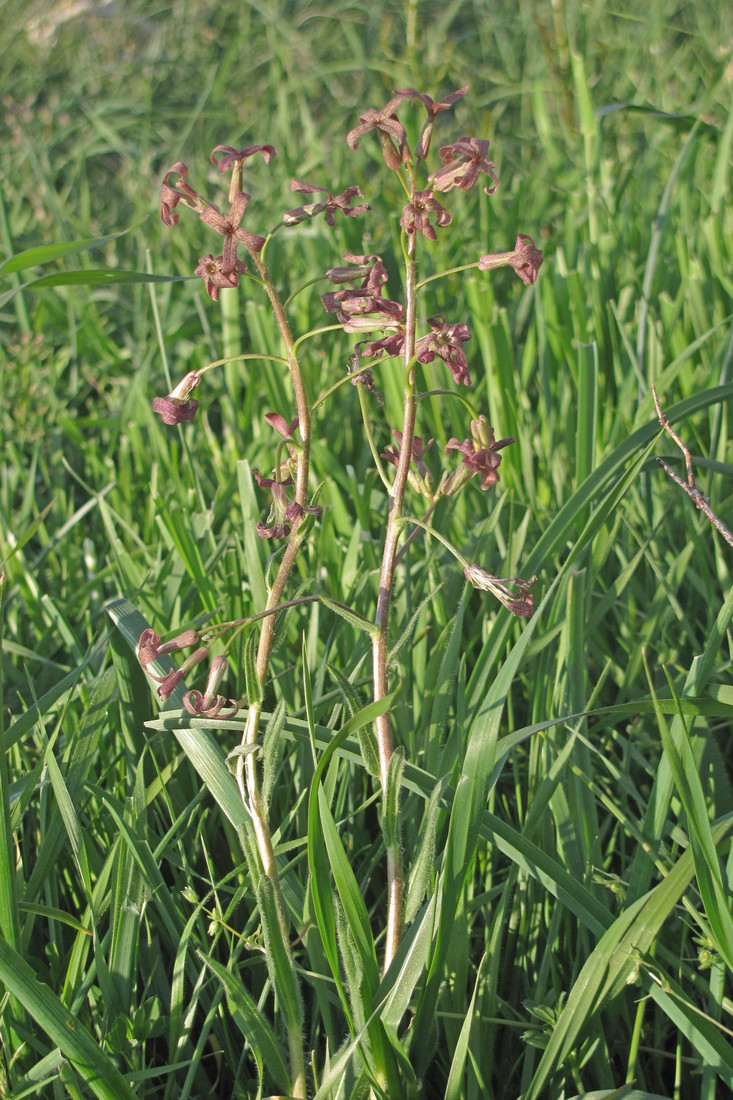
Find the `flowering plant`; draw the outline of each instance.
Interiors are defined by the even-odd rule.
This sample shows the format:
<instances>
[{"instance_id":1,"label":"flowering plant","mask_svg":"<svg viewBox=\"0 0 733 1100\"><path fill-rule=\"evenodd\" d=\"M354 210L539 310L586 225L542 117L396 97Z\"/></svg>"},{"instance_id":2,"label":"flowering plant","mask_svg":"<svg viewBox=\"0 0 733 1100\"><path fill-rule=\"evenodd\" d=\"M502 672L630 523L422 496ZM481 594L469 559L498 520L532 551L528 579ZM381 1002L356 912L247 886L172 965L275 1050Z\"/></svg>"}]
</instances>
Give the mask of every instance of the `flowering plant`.
<instances>
[{"instance_id":1,"label":"flowering plant","mask_svg":"<svg viewBox=\"0 0 733 1100\"><path fill-rule=\"evenodd\" d=\"M418 433L418 367L440 360L456 387L471 386L467 349L472 333L463 321L434 312L423 326L419 320L418 254L450 226L453 215L435 193L467 192L482 181L487 195L495 194L499 177L486 140L466 135L438 149L441 166L428 172L436 116L455 107L468 90L464 87L437 101L410 88L398 90L384 108L365 110L345 140L355 151L366 136L376 132L387 169L398 177L407 199L400 215L404 260L404 294L389 296L387 268L379 254L346 252L343 266L331 266L323 276L335 288L322 293L321 306L343 332L357 338L347 371L333 385L348 380L357 385L366 438L390 504L381 536L382 550L377 605L370 617L323 594L284 598L302 546L323 512L311 480L312 422L317 400L307 391L302 362L302 337L295 339L287 305L266 262L269 244L283 228L300 226L322 216L333 227L337 217L360 218L370 210L359 187L351 185L337 195L328 188L292 180L291 191L307 197L305 204L285 211L279 223L265 235L245 227L252 197L242 189L244 162L259 153L269 166L277 151L270 145L253 145L240 150L219 144L211 154L212 165L231 176L226 213L188 184L188 166L179 160L164 175L160 202L161 218L168 227L177 224L180 204L192 210L206 227L223 238L221 255L205 254L195 268L213 302L246 279L266 294L278 326L292 393L292 407L263 417L280 438L270 473L254 472L258 487L270 494L269 519L257 525L257 535L282 548L274 555L265 606L254 616L184 633L165 644L153 630L146 630L139 643L139 660L145 668L161 654L193 649L181 668L159 679L158 694L165 701L190 672L208 659L213 642L225 642L224 651L213 657L205 690L187 690L183 703L191 715L207 718L237 714L241 704L217 692L227 672L227 652L238 632L249 630L246 713L241 744L232 754L239 789L251 820L253 844L245 849L261 906L269 952L282 961L272 980L281 998L283 959L294 990L299 987L290 940L290 922L259 773L258 759L277 612L318 598L370 638L373 733L361 736L365 767L377 777L382 800L388 900L384 923L383 974L395 961L405 928L405 872L399 822L401 755L396 749L388 639L396 569L406 546L422 531L444 543L473 587L491 593L511 612L523 618L533 615L532 580L501 580L461 554L429 522L439 503L456 497L477 475L482 492L496 492L503 449L515 441L510 437L498 439L484 414L474 416L466 440L450 439L443 451L460 453L460 462L449 459L439 478L434 478L424 457L433 442ZM479 256L465 267L482 271L510 265L527 287L535 282L543 256L530 236L519 233L514 250ZM375 442L373 420L381 405L374 373L399 372L402 396L402 423L389 426L394 443L380 453ZM153 407L168 426L193 421L200 404L191 395L214 364L186 374L170 394L154 398ZM302 1040L302 1009L297 995L286 1015L290 1064L288 1086L293 1097L307 1095ZM359 1022L347 1011L353 1033L366 1028L372 1053L361 1053L370 1081L390 1078L375 1051L384 1040L375 1023ZM425 117L417 142L411 147L400 113L405 109L424 111ZM327 947L330 917L314 892L316 920ZM422 504L419 518L409 511L408 488ZM332 962L334 979L341 990L338 966Z\"/></svg>"}]
</instances>

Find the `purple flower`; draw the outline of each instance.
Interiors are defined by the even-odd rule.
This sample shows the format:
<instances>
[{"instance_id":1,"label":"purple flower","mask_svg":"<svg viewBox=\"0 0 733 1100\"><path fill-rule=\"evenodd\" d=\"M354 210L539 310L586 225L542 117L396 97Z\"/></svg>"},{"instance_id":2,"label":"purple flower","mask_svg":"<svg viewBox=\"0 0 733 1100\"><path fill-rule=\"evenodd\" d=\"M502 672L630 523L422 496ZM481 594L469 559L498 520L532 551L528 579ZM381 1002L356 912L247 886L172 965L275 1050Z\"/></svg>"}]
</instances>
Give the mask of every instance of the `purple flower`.
<instances>
[{"instance_id":1,"label":"purple flower","mask_svg":"<svg viewBox=\"0 0 733 1100\"><path fill-rule=\"evenodd\" d=\"M237 271L237 246L241 243L252 252L259 252L264 244L266 238L252 234L240 227L240 223L250 200L250 196L241 191L236 193L231 203L229 213L224 216L214 204L207 204L199 216L202 221L224 237L222 272L228 273Z\"/></svg>"},{"instance_id":2,"label":"purple flower","mask_svg":"<svg viewBox=\"0 0 733 1100\"><path fill-rule=\"evenodd\" d=\"M200 636L198 631L191 629L185 631L167 642L162 643L159 635L152 628L148 628L142 632L139 640L137 654L139 662L143 669L146 669L148 664L161 656L189 648L197 644Z\"/></svg>"},{"instance_id":3,"label":"purple flower","mask_svg":"<svg viewBox=\"0 0 733 1100\"><path fill-rule=\"evenodd\" d=\"M450 214L433 196L432 189L416 192L413 201L404 207L400 221L400 225L409 235L419 231L429 240L434 241L437 236L436 232L429 219L431 214L435 215L435 224L441 228L449 225L452 219Z\"/></svg>"},{"instance_id":4,"label":"purple flower","mask_svg":"<svg viewBox=\"0 0 733 1100\"><path fill-rule=\"evenodd\" d=\"M306 514L313 515L322 515L322 507L302 505L288 497L286 488L295 484L291 476L277 478L261 477L257 470L253 470L254 477L261 488L270 488L273 500L273 506L270 513L273 518L279 515L281 519L277 520L268 527L265 523L257 523L257 533L259 537L267 539L280 539L287 538L290 534L293 523L299 522Z\"/></svg>"},{"instance_id":5,"label":"purple flower","mask_svg":"<svg viewBox=\"0 0 733 1100\"><path fill-rule=\"evenodd\" d=\"M470 385L467 360L462 345L472 336L464 323L446 324L444 315L439 314L427 319L434 332L416 341L415 349L417 360L424 364L431 362L438 355L450 368L456 382Z\"/></svg>"},{"instance_id":6,"label":"purple flower","mask_svg":"<svg viewBox=\"0 0 733 1100\"><path fill-rule=\"evenodd\" d=\"M148 671L148 675L160 685L156 691L163 702L168 699L178 685L182 682L186 674L208 657L209 651L208 647L201 647L186 659L180 669L174 669L162 678Z\"/></svg>"},{"instance_id":7,"label":"purple flower","mask_svg":"<svg viewBox=\"0 0 733 1100\"><path fill-rule=\"evenodd\" d=\"M492 254L487 254L481 257L478 262L478 268L483 271L506 265L511 266L523 282L527 285L535 284L543 257L543 252L536 247L534 241L531 237L525 234L518 234L514 251Z\"/></svg>"},{"instance_id":8,"label":"purple flower","mask_svg":"<svg viewBox=\"0 0 733 1100\"><path fill-rule=\"evenodd\" d=\"M214 257L211 253L201 258L194 273L202 276L207 295L213 300L218 300L220 289L239 286L239 275L246 270L246 266L241 260L236 260L234 269L228 272L224 270L224 260L223 256Z\"/></svg>"},{"instance_id":9,"label":"purple flower","mask_svg":"<svg viewBox=\"0 0 733 1100\"><path fill-rule=\"evenodd\" d=\"M198 386L201 380L200 375L195 371L190 371L166 397L157 397L153 399L152 405L153 411L159 414L165 424L171 425L193 420L199 405L198 401L190 397L191 392Z\"/></svg>"},{"instance_id":10,"label":"purple flower","mask_svg":"<svg viewBox=\"0 0 733 1100\"><path fill-rule=\"evenodd\" d=\"M288 424L282 414L278 413L267 413L265 417L266 422L278 432L286 442L290 456L294 459L297 455L297 451L293 443L295 430L297 430L299 421L297 416Z\"/></svg>"},{"instance_id":11,"label":"purple flower","mask_svg":"<svg viewBox=\"0 0 733 1100\"><path fill-rule=\"evenodd\" d=\"M499 450L515 441L513 437L507 437L495 442L493 428L489 425L486 417L482 415L477 420L471 421L472 438L461 442L452 437L445 447L445 452L456 450L462 452L464 456L462 462L464 470L450 475L444 482L442 488L444 495L452 495L468 480L476 474L481 474L481 489L489 489L499 481L498 469L502 456L498 454Z\"/></svg>"},{"instance_id":12,"label":"purple flower","mask_svg":"<svg viewBox=\"0 0 733 1100\"><path fill-rule=\"evenodd\" d=\"M336 314L339 321L349 333L369 331L389 325L400 325L403 317L403 305L382 296L382 288L387 280L387 274L380 258L347 253L344 258L359 265L352 276L357 279L362 273L366 274L359 288L345 288L322 295L322 302L327 312ZM346 282L347 268L331 269L337 275L334 281ZM374 261L367 267L368 260Z\"/></svg>"},{"instance_id":13,"label":"purple flower","mask_svg":"<svg viewBox=\"0 0 733 1100\"><path fill-rule=\"evenodd\" d=\"M210 668L206 689L204 694L197 690L193 690L186 693L183 698L184 706L189 713L203 717L213 718L220 714L227 701L223 696L216 694L220 683L227 669L227 659L223 656L218 656L213 659ZM224 719L232 717L238 712L238 705L235 700L230 700L230 710L221 715Z\"/></svg>"},{"instance_id":14,"label":"purple flower","mask_svg":"<svg viewBox=\"0 0 733 1100\"><path fill-rule=\"evenodd\" d=\"M400 326L396 332L377 340L366 343L362 345L360 354L364 358L374 357L380 358L384 352L388 358L395 358L401 355L404 349L405 335L404 326Z\"/></svg>"},{"instance_id":15,"label":"purple flower","mask_svg":"<svg viewBox=\"0 0 733 1100\"><path fill-rule=\"evenodd\" d=\"M276 149L271 145L253 145L239 151L228 145L219 145L214 148L210 156L211 163L215 165L221 173L238 166L247 158L257 153L261 153L266 163L269 164L271 159L276 155ZM226 155L218 160L214 154L222 151Z\"/></svg>"},{"instance_id":16,"label":"purple flower","mask_svg":"<svg viewBox=\"0 0 733 1100\"><path fill-rule=\"evenodd\" d=\"M164 224L170 227L174 226L179 220L180 215L172 212L180 201L197 212L201 212L207 203L185 181L189 169L184 162L178 161L165 173L160 192L160 216ZM178 175L179 179L175 184L171 185L169 180L172 175Z\"/></svg>"},{"instance_id":17,"label":"purple flower","mask_svg":"<svg viewBox=\"0 0 733 1100\"><path fill-rule=\"evenodd\" d=\"M265 415L265 420L286 440L292 439L298 426L298 418L297 416L288 424L282 414L278 413L269 413Z\"/></svg>"},{"instance_id":18,"label":"purple flower","mask_svg":"<svg viewBox=\"0 0 733 1100\"><path fill-rule=\"evenodd\" d=\"M433 181L434 189L445 193L456 187L465 192L474 186L482 172L488 175L495 182L492 188L483 187L488 196L495 192L498 182L496 166L487 157L490 142L486 140L463 136L456 142L440 148L439 154L443 162L443 167L430 174L429 179Z\"/></svg>"},{"instance_id":19,"label":"purple flower","mask_svg":"<svg viewBox=\"0 0 733 1100\"><path fill-rule=\"evenodd\" d=\"M422 461L424 455L428 450L434 441L432 438L423 446L423 436L415 435L413 438L411 458L418 466L422 465L422 473L427 473L427 468ZM391 451L387 447L381 456L396 466L398 464L403 438L403 433L394 429L392 433L397 445Z\"/></svg>"},{"instance_id":20,"label":"purple flower","mask_svg":"<svg viewBox=\"0 0 733 1100\"><path fill-rule=\"evenodd\" d=\"M464 567L464 574L473 587L482 590L491 592L504 606L518 616L530 618L533 614L534 610L533 596L528 590L534 585L536 578L526 581L519 578L512 578L502 579L495 577L473 562ZM519 591L515 593L510 589L509 585L515 585Z\"/></svg>"},{"instance_id":21,"label":"purple flower","mask_svg":"<svg viewBox=\"0 0 733 1100\"><path fill-rule=\"evenodd\" d=\"M368 204L360 204L354 207L350 205L353 198L357 196L364 198L363 193L358 186L351 186L339 195L335 196L328 189L309 185L296 180L291 180L290 191L308 194L317 193L323 193L329 196L327 200L303 205L297 208L287 211L283 215L283 223L288 226L294 225L325 211L325 221L330 226L335 226L335 213L338 209L346 216L356 216L366 212L370 209Z\"/></svg>"},{"instance_id":22,"label":"purple flower","mask_svg":"<svg viewBox=\"0 0 733 1100\"><path fill-rule=\"evenodd\" d=\"M240 224L250 199L249 195L235 187L230 192L230 208L226 216L215 206L204 199L184 181L189 169L183 162L176 162L166 173L161 187L160 212L163 223L171 227L179 221L179 215L173 212L175 206L181 201L195 211L202 221L224 237L223 253L218 269L204 276L208 293L213 297L212 290L223 285L222 280L225 276L242 273L237 258L237 245L242 244L252 252L260 252L266 239L241 228ZM227 146L219 146L212 154L212 162L222 170L222 164L241 167L241 158L259 150L267 160L274 151L272 146L254 146L238 152ZM218 162L214 155L218 150L225 150L228 154ZM179 179L171 185L170 178L177 174ZM199 266L209 259L205 256Z\"/></svg>"},{"instance_id":23,"label":"purple flower","mask_svg":"<svg viewBox=\"0 0 733 1100\"><path fill-rule=\"evenodd\" d=\"M415 149L415 155L424 160L428 154L434 121L436 116L443 111L451 108L468 90L468 86L464 87L450 94L442 100L436 102L427 94L418 92L411 88L395 90L395 96L402 96L420 100L425 108L428 116L422 130Z\"/></svg>"},{"instance_id":24,"label":"purple flower","mask_svg":"<svg viewBox=\"0 0 733 1100\"><path fill-rule=\"evenodd\" d=\"M384 158L388 168L396 171L401 164L412 161L405 129L396 116L396 109L405 97L401 94L397 94L379 111L371 107L359 116L359 124L351 130L347 136L347 144L352 148L357 149L362 136L371 130L378 129Z\"/></svg>"},{"instance_id":25,"label":"purple flower","mask_svg":"<svg viewBox=\"0 0 733 1100\"><path fill-rule=\"evenodd\" d=\"M375 287L383 285L387 280L387 274L379 256L367 254L366 255L354 254L346 252L343 257L350 266L331 268L325 273L330 282L337 284L353 282L359 279L366 279L370 286Z\"/></svg>"},{"instance_id":26,"label":"purple flower","mask_svg":"<svg viewBox=\"0 0 733 1100\"><path fill-rule=\"evenodd\" d=\"M410 470L408 474L409 482L417 491L426 496L432 496L432 476L426 464L423 460L424 455L433 443L433 438L423 445L423 436L414 435L411 453L411 460L415 466L415 470ZM382 454L382 458L393 464L398 466L403 440L403 433L394 429L392 433L397 444L392 448L386 448Z\"/></svg>"}]
</instances>

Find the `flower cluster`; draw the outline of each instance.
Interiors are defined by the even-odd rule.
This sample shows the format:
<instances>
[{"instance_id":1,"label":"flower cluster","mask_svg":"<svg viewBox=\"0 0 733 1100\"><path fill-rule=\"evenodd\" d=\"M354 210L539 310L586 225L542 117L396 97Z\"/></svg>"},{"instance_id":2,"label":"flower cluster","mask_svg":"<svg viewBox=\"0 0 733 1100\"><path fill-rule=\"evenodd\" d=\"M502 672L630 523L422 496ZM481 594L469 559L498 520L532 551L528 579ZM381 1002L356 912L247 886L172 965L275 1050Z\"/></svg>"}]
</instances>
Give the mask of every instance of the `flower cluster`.
<instances>
[{"instance_id":1,"label":"flower cluster","mask_svg":"<svg viewBox=\"0 0 733 1100\"><path fill-rule=\"evenodd\" d=\"M189 629L164 644L154 630L148 628L142 632L138 644L138 659L141 666L153 680L159 684L157 692L162 701L169 699L175 689L184 679L189 672L203 662L209 656L209 647L199 645L192 654L185 659L182 666L161 677L152 672L148 666L160 657L192 648L200 641L199 631ZM205 717L215 717L221 713L228 700L216 693L227 668L227 659L220 655L212 660L205 694L195 690L184 693L183 702L189 713ZM230 708L222 717L230 717L237 713L238 705L234 700L229 700Z\"/></svg>"},{"instance_id":2,"label":"flower cluster","mask_svg":"<svg viewBox=\"0 0 733 1100\"><path fill-rule=\"evenodd\" d=\"M251 197L234 184L241 183L242 162L259 152L268 164L277 151L271 145L254 145L238 151L229 146L219 146L213 149L210 160L223 172L232 169L233 185L230 189L230 209L224 215L216 205L207 201L186 182L189 167L181 161L177 162L166 172L161 186L160 205L161 220L168 226L173 226L179 221L179 214L173 211L180 201L197 213L201 221L224 238L222 253L218 258L209 253L201 259L194 272L202 276L207 294L216 301L221 288L238 286L239 277L247 268L238 258L238 249L241 244L250 252L259 253L266 239L241 227L241 223ZM216 158L219 151L225 154L221 159Z\"/></svg>"}]
</instances>

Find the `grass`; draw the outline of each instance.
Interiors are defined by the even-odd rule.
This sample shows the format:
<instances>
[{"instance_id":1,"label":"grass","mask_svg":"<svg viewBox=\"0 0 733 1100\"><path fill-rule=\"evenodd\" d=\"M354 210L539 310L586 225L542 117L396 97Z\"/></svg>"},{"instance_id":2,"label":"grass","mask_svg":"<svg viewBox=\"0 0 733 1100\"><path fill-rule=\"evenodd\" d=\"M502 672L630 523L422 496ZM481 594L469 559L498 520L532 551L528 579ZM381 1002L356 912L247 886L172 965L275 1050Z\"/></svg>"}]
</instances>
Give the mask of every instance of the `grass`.
<instances>
[{"instance_id":1,"label":"grass","mask_svg":"<svg viewBox=\"0 0 733 1100\"><path fill-rule=\"evenodd\" d=\"M310 1095L532 1098L607 1094L633 1080L636 1096L724 1098L733 1086L731 1027L731 550L654 461L660 455L682 472L681 456L657 423L650 386L694 456L698 484L724 523L732 518L727 410L732 396L731 17L725 6L561 4L216 5L193 0L178 9L132 3L60 22L46 41L18 2L1 5L5 139L0 145L0 237L4 260L40 246L50 251L1 268L0 555L3 565L1 939L3 1090L8 1095L256 1096L288 1091L286 1022L301 1020ZM357 182L373 207L366 247L385 256L393 289L400 284L399 200L368 137L354 153L343 140L365 106L381 106L398 87L446 93L469 83L471 96L437 122L439 143L461 132L491 137L501 190L452 203L453 225L424 256L421 279L532 234L546 254L536 286L526 289L506 268L428 283L421 309L469 324L470 398L502 436L515 435L491 496L472 485L430 520L464 555L498 575L537 576L535 618L523 623L470 587L437 538L414 540L394 591L393 723L405 756L400 807L409 925L394 967L379 976L385 911L384 832L394 821L362 759L358 732L372 723L368 637L323 604L307 603L280 621L265 706L270 726L262 762L298 980L278 953L271 898L246 869L248 818L225 758L239 742L244 719L183 719L180 690L161 712L133 652L145 624L164 634L253 614L263 606L270 548L253 534L267 506L250 473L273 466L265 412L293 406L280 368L263 358L206 374L198 420L181 431L160 425L149 403L186 372L237 350L281 353L270 309L243 284L234 322L187 280L206 243L195 217L168 231L157 219L159 178L181 156L201 183L214 144L272 142L279 157L248 175L253 227L266 228L297 201L286 188L291 175L336 190ZM373 617L386 506L360 424L358 393L346 384L317 411L311 471L325 510L304 547L287 595L323 593ZM363 222L342 218L332 231L318 221L274 239L270 252L277 281L296 287L362 244ZM446 394L419 401L418 433L436 439L428 458L437 479L444 443L467 435L464 405ZM309 341L304 367L313 394L342 378L352 344L334 333ZM380 450L400 423L400 385L380 367L385 419L372 409ZM293 303L295 333L323 323L316 284ZM245 647L231 659L226 694L245 694ZM452 385L438 360L417 376L421 392ZM153 273L162 281L112 281L95 270ZM98 246L61 255L59 244L104 238Z\"/></svg>"}]
</instances>

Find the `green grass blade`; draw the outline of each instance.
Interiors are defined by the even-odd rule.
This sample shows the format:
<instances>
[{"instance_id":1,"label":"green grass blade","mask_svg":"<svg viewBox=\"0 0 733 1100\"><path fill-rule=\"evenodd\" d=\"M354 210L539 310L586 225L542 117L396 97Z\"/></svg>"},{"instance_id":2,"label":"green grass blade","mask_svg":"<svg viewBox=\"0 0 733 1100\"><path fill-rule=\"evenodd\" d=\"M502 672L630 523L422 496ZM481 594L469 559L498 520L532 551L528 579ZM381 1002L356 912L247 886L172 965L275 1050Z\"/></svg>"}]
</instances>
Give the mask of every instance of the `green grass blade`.
<instances>
[{"instance_id":1,"label":"green grass blade","mask_svg":"<svg viewBox=\"0 0 733 1100\"><path fill-rule=\"evenodd\" d=\"M135 1100L136 1095L117 1068L115 1063L72 1013L64 1006L46 985L39 982L31 968L4 940L0 939L0 979L11 994L15 997L71 1063L86 1085L101 1100Z\"/></svg>"}]
</instances>

